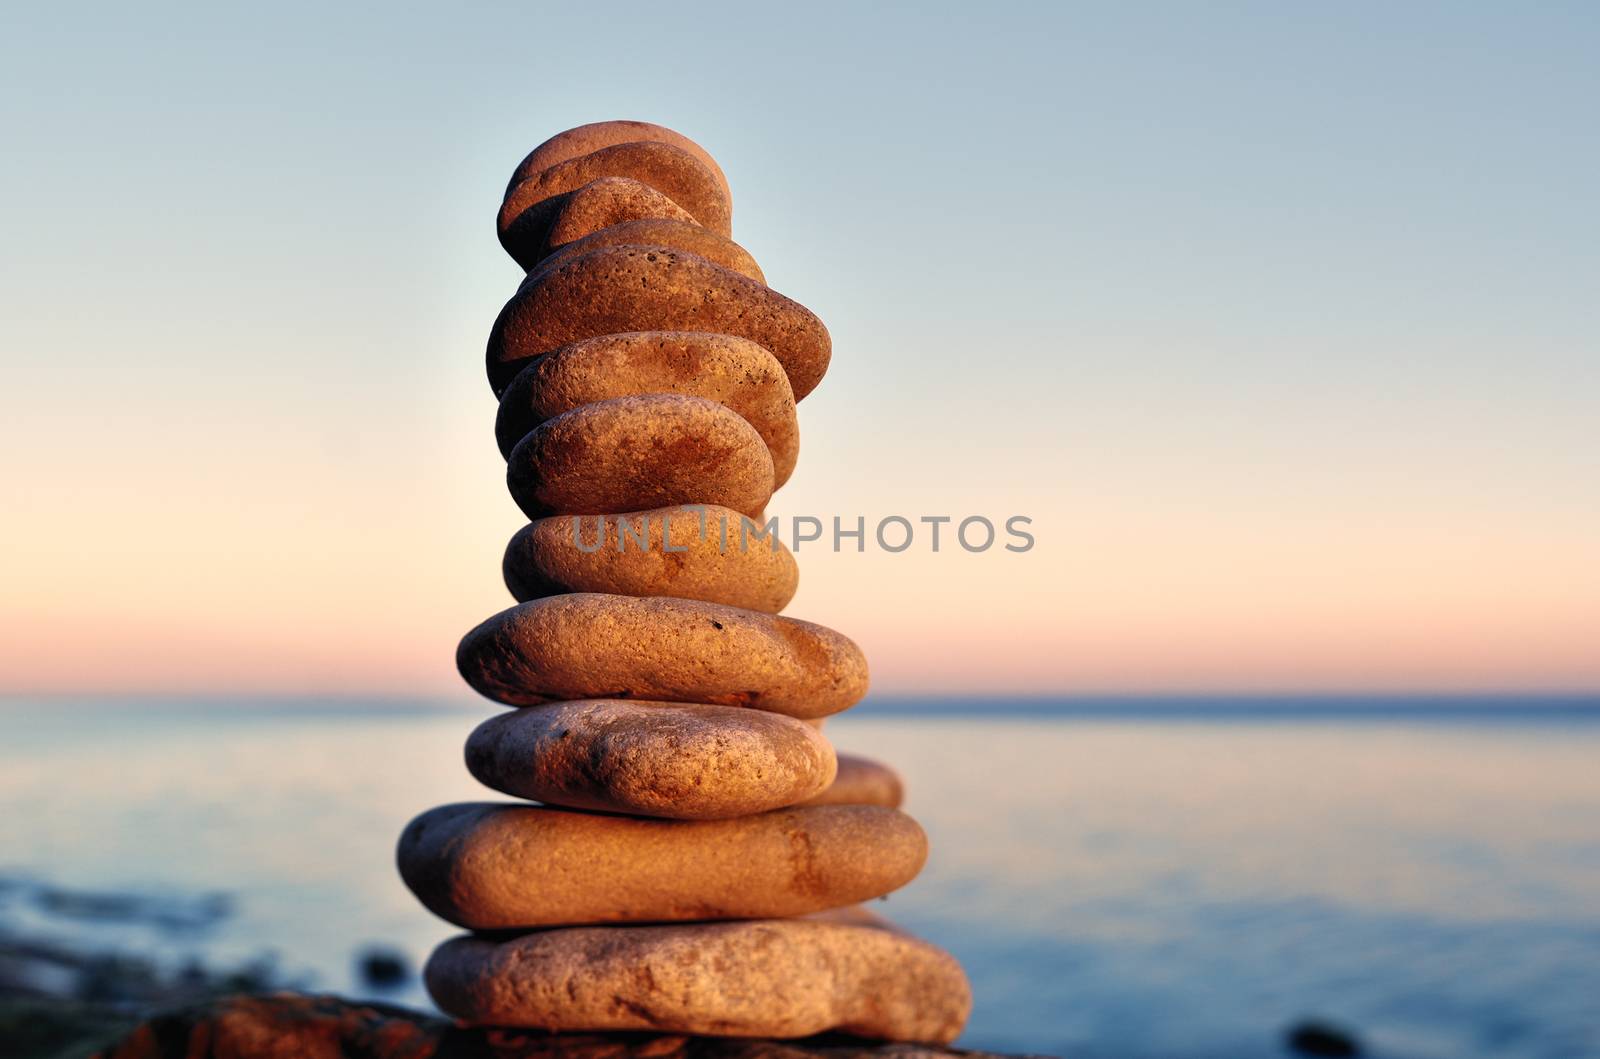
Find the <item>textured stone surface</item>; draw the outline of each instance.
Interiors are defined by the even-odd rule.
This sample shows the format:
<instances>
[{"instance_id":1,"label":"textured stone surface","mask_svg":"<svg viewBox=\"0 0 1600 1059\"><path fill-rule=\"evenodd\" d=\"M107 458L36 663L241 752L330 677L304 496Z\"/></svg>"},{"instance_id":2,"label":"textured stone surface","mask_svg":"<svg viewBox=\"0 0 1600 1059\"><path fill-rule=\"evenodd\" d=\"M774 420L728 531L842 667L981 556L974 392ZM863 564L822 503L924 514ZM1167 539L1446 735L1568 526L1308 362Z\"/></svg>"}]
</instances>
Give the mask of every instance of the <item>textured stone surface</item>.
<instances>
[{"instance_id":1,"label":"textured stone surface","mask_svg":"<svg viewBox=\"0 0 1600 1059\"><path fill-rule=\"evenodd\" d=\"M765 442L748 422L723 404L702 397L673 394L649 394L613 398L586 404L545 421L516 444L508 460L507 482L513 498L531 519L554 513L609 514L691 503L717 504L754 515L763 509L773 490L773 463Z\"/></svg>"},{"instance_id":2,"label":"textured stone surface","mask_svg":"<svg viewBox=\"0 0 1600 1059\"><path fill-rule=\"evenodd\" d=\"M767 921L624 928L582 928L539 932L502 942L466 937L455 938L437 949L424 972L428 988L441 1009L466 1021L565 1030L610 1029L797 1038L833 1029L870 1037L946 1044L958 1034L970 1008L970 990L957 962L938 948L905 935L869 927L802 920Z\"/></svg>"},{"instance_id":3,"label":"textured stone surface","mask_svg":"<svg viewBox=\"0 0 1600 1059\"><path fill-rule=\"evenodd\" d=\"M610 700L583 700L517 709L485 720L469 737L465 751L469 771L485 785L508 794L560 806L676 819L722 819L759 813L801 802L829 786L835 773L834 752L827 740L801 721L777 714L737 707Z\"/></svg>"},{"instance_id":4,"label":"textured stone surface","mask_svg":"<svg viewBox=\"0 0 1600 1059\"><path fill-rule=\"evenodd\" d=\"M458 669L473 689L508 706L591 698L622 698L746 706L808 719L848 709L865 694L868 682L867 662L857 646L842 634L809 622L705 602L667 598L575 593L526 602L491 617L464 636L457 653Z\"/></svg>"},{"instance_id":5,"label":"textured stone surface","mask_svg":"<svg viewBox=\"0 0 1600 1059\"><path fill-rule=\"evenodd\" d=\"M773 462L775 488L789 479L799 454L799 430L792 390L782 366L770 352L746 338L709 332L647 331L600 336L574 342L535 359L509 384L501 398L495 429L502 452L508 455L517 442L544 420L592 402L621 396L672 393L703 397L729 407L754 427L766 443Z\"/></svg>"},{"instance_id":6,"label":"textured stone surface","mask_svg":"<svg viewBox=\"0 0 1600 1059\"><path fill-rule=\"evenodd\" d=\"M926 859L926 837L909 815L873 806L830 806L783 810L726 820L647 819L522 804L465 803L434 808L411 821L401 836L396 859L405 882L431 911L456 925L473 930L501 930L563 925L684 921L797 915L852 904L891 892L914 877Z\"/></svg>"},{"instance_id":7,"label":"textured stone surface","mask_svg":"<svg viewBox=\"0 0 1600 1059\"><path fill-rule=\"evenodd\" d=\"M562 162L622 143L651 142L667 143L692 153L714 176L727 196L731 201L731 191L722 170L711 154L693 140L671 129L651 123L627 120L615 120L582 125L556 134L531 151L514 170L506 190L506 196L524 180Z\"/></svg>"},{"instance_id":8,"label":"textured stone surface","mask_svg":"<svg viewBox=\"0 0 1600 1059\"><path fill-rule=\"evenodd\" d=\"M898 808L904 800L904 786L900 775L889 766L869 758L842 753L837 755L837 775L830 787L805 801L805 805L863 804Z\"/></svg>"},{"instance_id":9,"label":"textured stone surface","mask_svg":"<svg viewBox=\"0 0 1600 1059\"><path fill-rule=\"evenodd\" d=\"M617 144L555 164L520 181L509 190L497 217L498 230L503 234L523 212L556 195L572 191L600 177L622 177L636 180L660 191L684 209L697 223L725 235L731 234L731 200L713 173L691 153L672 144L648 141Z\"/></svg>"},{"instance_id":10,"label":"textured stone surface","mask_svg":"<svg viewBox=\"0 0 1600 1059\"><path fill-rule=\"evenodd\" d=\"M655 330L709 331L746 337L772 352L783 366L797 401L810 392L822 378L831 354L831 340L823 323L804 306L739 273L692 253L660 248L609 246L597 248L529 278L500 312L491 332L485 355L490 383L498 396L530 358L581 339L623 332Z\"/></svg>"},{"instance_id":11,"label":"textured stone surface","mask_svg":"<svg viewBox=\"0 0 1600 1059\"><path fill-rule=\"evenodd\" d=\"M573 190L546 199L523 211L500 234L502 246L525 269L532 269L554 252L614 225L649 219L665 220L710 233L695 223L691 214L662 192L638 180L620 177L600 177Z\"/></svg>"},{"instance_id":12,"label":"textured stone surface","mask_svg":"<svg viewBox=\"0 0 1600 1059\"><path fill-rule=\"evenodd\" d=\"M873 1042L838 1036L783 1041L642 1033L549 1034L542 1031L467 1027L398 1007L326 996L281 993L269 995L236 995L151 1017L99 1055L103 1059L448 1059L933 1059L946 1056L973 1059L1003 1059L991 1053L954 1050L925 1045Z\"/></svg>"},{"instance_id":13,"label":"textured stone surface","mask_svg":"<svg viewBox=\"0 0 1600 1059\"><path fill-rule=\"evenodd\" d=\"M671 249L691 253L746 276L758 283L766 284L765 276L755 259L748 251L733 240L691 222L671 219L666 216L649 216L637 220L621 221L554 250L539 260L522 284L535 281L539 275L589 251L603 247L625 245Z\"/></svg>"},{"instance_id":14,"label":"textured stone surface","mask_svg":"<svg viewBox=\"0 0 1600 1059\"><path fill-rule=\"evenodd\" d=\"M533 521L510 538L501 567L508 589L518 601L527 601L551 595L578 592L677 597L775 613L788 604L796 589L799 574L794 556L776 535L758 536L760 525L731 509L715 505L670 507L610 516L553 516Z\"/></svg>"}]
</instances>

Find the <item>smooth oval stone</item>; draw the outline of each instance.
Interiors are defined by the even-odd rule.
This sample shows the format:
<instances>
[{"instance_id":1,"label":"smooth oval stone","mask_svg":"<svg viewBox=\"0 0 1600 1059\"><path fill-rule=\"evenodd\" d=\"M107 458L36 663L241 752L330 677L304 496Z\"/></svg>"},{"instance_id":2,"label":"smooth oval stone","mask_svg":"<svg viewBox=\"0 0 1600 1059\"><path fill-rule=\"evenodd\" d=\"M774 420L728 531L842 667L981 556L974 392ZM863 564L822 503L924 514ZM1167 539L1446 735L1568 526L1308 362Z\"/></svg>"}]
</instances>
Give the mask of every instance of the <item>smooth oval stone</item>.
<instances>
[{"instance_id":1,"label":"smooth oval stone","mask_svg":"<svg viewBox=\"0 0 1600 1059\"><path fill-rule=\"evenodd\" d=\"M517 183L508 193L498 213L498 231L505 233L523 212L552 197L572 191L600 177L623 177L636 180L660 191L690 214L696 222L726 236L731 234L731 200L710 170L688 151L671 144L647 141L616 144L555 164Z\"/></svg>"},{"instance_id":2,"label":"smooth oval stone","mask_svg":"<svg viewBox=\"0 0 1600 1059\"><path fill-rule=\"evenodd\" d=\"M559 163L617 144L650 141L668 143L691 153L713 173L727 197L731 200L731 189L720 167L709 152L689 138L668 128L653 123L627 120L613 120L587 124L563 131L545 141L528 154L514 171L506 189L507 196L522 181Z\"/></svg>"},{"instance_id":3,"label":"smooth oval stone","mask_svg":"<svg viewBox=\"0 0 1600 1059\"><path fill-rule=\"evenodd\" d=\"M505 388L494 428L502 452L508 455L518 441L545 420L583 405L615 397L661 393L677 393L703 397L729 407L754 427L764 440L772 457L775 488L788 480L798 458L799 430L792 390L781 365L770 352L746 338L709 332L647 331L600 336L566 345L534 360Z\"/></svg>"},{"instance_id":4,"label":"smooth oval stone","mask_svg":"<svg viewBox=\"0 0 1600 1059\"><path fill-rule=\"evenodd\" d=\"M794 596L799 572L793 555L775 534L759 540L739 512L714 505L669 507L612 516L554 516L534 521L517 532L507 546L502 565L505 582L512 595L520 602L572 592L608 593L632 596L662 596L704 601L771 613L779 612Z\"/></svg>"},{"instance_id":5,"label":"smooth oval stone","mask_svg":"<svg viewBox=\"0 0 1600 1059\"><path fill-rule=\"evenodd\" d=\"M692 215L663 193L641 181L619 177L601 177L574 190L547 199L524 211L500 235L502 246L524 269L531 269L554 252L610 226L647 219L665 219L707 232L696 224Z\"/></svg>"},{"instance_id":6,"label":"smooth oval stone","mask_svg":"<svg viewBox=\"0 0 1600 1059\"><path fill-rule=\"evenodd\" d=\"M904 800L904 784L899 774L889 766L870 758L840 753L837 757L837 771L835 780L828 788L808 799L803 805L815 805L860 804L899 808Z\"/></svg>"},{"instance_id":7,"label":"smooth oval stone","mask_svg":"<svg viewBox=\"0 0 1600 1059\"><path fill-rule=\"evenodd\" d=\"M765 442L750 424L726 406L706 398L673 394L651 394L613 398L589 403L549 419L523 438L513 450L508 460L507 483L513 497L531 519L550 514L612 514L689 503L717 504L752 514L761 511L773 492L773 463Z\"/></svg>"},{"instance_id":8,"label":"smooth oval stone","mask_svg":"<svg viewBox=\"0 0 1600 1059\"><path fill-rule=\"evenodd\" d=\"M465 803L429 809L406 826L398 845L397 860L401 876L423 904L444 920L472 930L524 929L544 926L797 916L885 895L912 880L926 860L927 838L913 819L898 811L868 806L832 806L783 810L726 820L662 820L527 805Z\"/></svg>"},{"instance_id":9,"label":"smooth oval stone","mask_svg":"<svg viewBox=\"0 0 1600 1059\"><path fill-rule=\"evenodd\" d=\"M457 651L457 667L469 685L490 699L514 706L598 697L718 704L762 709L804 719L837 713L858 702L868 689L867 663L859 648L843 635L814 623L713 603L669 598L573 593L523 603L495 615L465 635Z\"/></svg>"},{"instance_id":10,"label":"smooth oval stone","mask_svg":"<svg viewBox=\"0 0 1600 1059\"><path fill-rule=\"evenodd\" d=\"M607 700L590 700L521 708L488 719L471 734L466 745L467 768L481 783L504 793L559 806L676 819L724 819L760 813L801 802L830 785L834 772L834 752L826 739L800 721L778 714L726 706Z\"/></svg>"},{"instance_id":11,"label":"smooth oval stone","mask_svg":"<svg viewBox=\"0 0 1600 1059\"><path fill-rule=\"evenodd\" d=\"M831 341L823 322L800 304L747 277L694 254L664 248L625 246L600 247L529 279L502 309L491 332L486 353L489 380L498 396L529 359L581 339L623 332L660 330L717 332L745 337L771 351L783 366L797 401L810 392L822 378L831 354Z\"/></svg>"},{"instance_id":12,"label":"smooth oval stone","mask_svg":"<svg viewBox=\"0 0 1600 1059\"><path fill-rule=\"evenodd\" d=\"M697 255L725 268L730 269L764 285L767 280L752 254L733 240L693 223L664 216L646 216L639 219L617 222L560 247L539 260L523 283L533 282L543 273L589 251L608 246L658 247L678 250Z\"/></svg>"},{"instance_id":13,"label":"smooth oval stone","mask_svg":"<svg viewBox=\"0 0 1600 1059\"><path fill-rule=\"evenodd\" d=\"M429 993L443 1012L467 1022L562 1031L649 1030L700 1035L799 1038L832 1030L862 1037L943 1044L958 1037L971 1010L970 987L956 959L937 947L899 932L849 924L792 919L642 927L586 927L536 932L505 941L464 936L447 941L433 953L423 973Z\"/></svg>"}]
</instances>

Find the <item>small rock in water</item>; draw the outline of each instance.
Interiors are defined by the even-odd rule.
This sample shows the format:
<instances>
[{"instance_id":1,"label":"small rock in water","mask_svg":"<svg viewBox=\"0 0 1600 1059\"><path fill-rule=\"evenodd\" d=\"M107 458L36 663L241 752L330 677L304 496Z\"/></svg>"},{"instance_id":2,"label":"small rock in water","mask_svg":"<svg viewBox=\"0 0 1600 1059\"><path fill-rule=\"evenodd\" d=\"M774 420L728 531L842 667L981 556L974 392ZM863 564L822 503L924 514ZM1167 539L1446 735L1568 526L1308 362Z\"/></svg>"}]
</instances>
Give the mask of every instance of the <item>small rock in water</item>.
<instances>
[{"instance_id":1,"label":"small rock in water","mask_svg":"<svg viewBox=\"0 0 1600 1059\"><path fill-rule=\"evenodd\" d=\"M779 1041L723 1037L689 1037L656 1033L555 1035L544 1032L460 1027L438 1018L380 1003L356 1003L333 997L280 993L269 996L231 996L156 1016L98 1054L103 1059L184 1059L191 1056L249 1056L253 1059L335 1059L358 1055L378 1059L417 1059L423 1055L459 1059L946 1059L1005 1059L990 1053L947 1049L925 1045L883 1044L841 1036ZM37 1039L54 1028L32 1010L19 1012L20 1029ZM69 1029L82 1038L88 1028L75 1013ZM0 1006L0 1031L10 1029L5 1008ZM57 1048L35 1054L57 1055Z\"/></svg>"},{"instance_id":2,"label":"small rock in water","mask_svg":"<svg viewBox=\"0 0 1600 1059\"><path fill-rule=\"evenodd\" d=\"M362 982L369 987L388 989L400 986L413 977L410 965L405 955L397 950L382 946L369 946L358 953L357 964Z\"/></svg>"},{"instance_id":3,"label":"small rock in water","mask_svg":"<svg viewBox=\"0 0 1600 1059\"><path fill-rule=\"evenodd\" d=\"M1285 1039L1289 1050L1304 1055L1330 1057L1353 1057L1362 1054L1359 1044L1351 1033L1331 1024L1316 1020L1306 1020L1296 1024L1287 1031Z\"/></svg>"}]
</instances>

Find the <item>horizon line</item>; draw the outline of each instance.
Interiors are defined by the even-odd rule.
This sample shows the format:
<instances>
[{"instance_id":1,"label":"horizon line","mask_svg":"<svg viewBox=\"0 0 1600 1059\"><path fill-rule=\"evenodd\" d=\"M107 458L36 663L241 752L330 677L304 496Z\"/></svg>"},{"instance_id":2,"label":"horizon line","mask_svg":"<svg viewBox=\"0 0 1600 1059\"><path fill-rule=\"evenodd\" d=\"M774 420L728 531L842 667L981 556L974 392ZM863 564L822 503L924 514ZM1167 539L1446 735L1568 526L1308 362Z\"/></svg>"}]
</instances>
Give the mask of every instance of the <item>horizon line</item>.
<instances>
[{"instance_id":1,"label":"horizon line","mask_svg":"<svg viewBox=\"0 0 1600 1059\"><path fill-rule=\"evenodd\" d=\"M1041 706L1090 706L1098 704L1229 704L1241 706L1365 704L1506 704L1512 700L1547 706L1559 703L1600 706L1600 688L1541 689L1347 689L1244 689L984 692L948 691L871 691L850 710L880 704L919 704L943 706L1006 704ZM477 705L499 709L517 708L485 699L464 688L461 694L328 691L154 691L0 690L0 706L30 703L70 705L281 705L322 703L333 706L467 707Z\"/></svg>"}]
</instances>

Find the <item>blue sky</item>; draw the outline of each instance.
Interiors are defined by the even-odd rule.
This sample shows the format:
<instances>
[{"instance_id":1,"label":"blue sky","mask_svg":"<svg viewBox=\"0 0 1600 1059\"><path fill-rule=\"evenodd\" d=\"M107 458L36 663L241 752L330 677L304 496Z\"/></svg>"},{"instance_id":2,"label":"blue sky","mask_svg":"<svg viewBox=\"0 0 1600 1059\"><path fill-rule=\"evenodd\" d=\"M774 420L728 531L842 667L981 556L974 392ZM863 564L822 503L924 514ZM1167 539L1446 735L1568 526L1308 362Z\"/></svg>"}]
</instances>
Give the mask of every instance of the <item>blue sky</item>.
<instances>
[{"instance_id":1,"label":"blue sky","mask_svg":"<svg viewBox=\"0 0 1600 1059\"><path fill-rule=\"evenodd\" d=\"M497 581L498 551L520 520L502 489L481 342L519 272L495 245L491 221L508 172L527 149L562 127L619 116L669 124L712 150L733 183L735 233L779 288L820 313L836 339L833 371L803 408L801 465L776 512L1031 515L1041 543L1029 556L805 555L795 612L860 638L883 688L1592 687L1600 684L1600 445L1600 213L1594 205L1600 16L1582 5L696 5L324 6L58 5L11 15L0 41L6 230L0 339L9 386L1 437L17 519L0 575L17 587L0 606L0 685L16 688L280 686L300 690L450 686L453 637L508 601Z\"/></svg>"}]
</instances>

